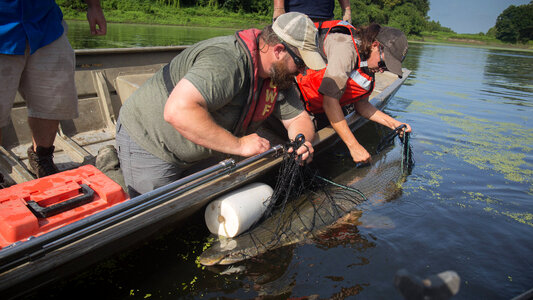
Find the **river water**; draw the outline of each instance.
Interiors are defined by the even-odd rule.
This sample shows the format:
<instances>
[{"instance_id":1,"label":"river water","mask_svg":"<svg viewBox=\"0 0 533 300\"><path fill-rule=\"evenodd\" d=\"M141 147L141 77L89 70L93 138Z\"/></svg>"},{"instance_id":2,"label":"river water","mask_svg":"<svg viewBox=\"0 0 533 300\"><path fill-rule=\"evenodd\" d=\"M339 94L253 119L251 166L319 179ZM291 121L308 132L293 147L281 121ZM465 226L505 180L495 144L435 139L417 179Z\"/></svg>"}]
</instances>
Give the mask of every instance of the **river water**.
<instances>
[{"instance_id":1,"label":"river water","mask_svg":"<svg viewBox=\"0 0 533 300\"><path fill-rule=\"evenodd\" d=\"M347 239L342 243L328 246L312 242L285 248L233 269L234 273L224 274L202 267L195 262L208 238L208 233L198 216L198 221L103 262L72 279L41 290L33 296L53 298L61 297L121 299L232 298L248 299L263 296L285 299L316 295L320 298L344 299L354 295L360 299L403 299L392 282L398 269L405 269L421 278L447 270L455 270L461 277L460 291L453 299L509 299L533 288L533 125L533 53L527 52L441 45L411 43L404 66L412 70L412 74L387 107L385 112L413 126L411 139L416 165L396 198L362 213L369 222L346 228ZM199 39L230 33L234 30L191 29L168 26L139 26L110 24L108 41L71 36L74 45L95 45L99 47L122 47L151 45L190 44ZM343 145L338 145L322 158L332 165L351 166ZM368 148L374 147L378 140L375 125L367 125L355 133ZM158 40L148 40L155 35Z\"/></svg>"}]
</instances>

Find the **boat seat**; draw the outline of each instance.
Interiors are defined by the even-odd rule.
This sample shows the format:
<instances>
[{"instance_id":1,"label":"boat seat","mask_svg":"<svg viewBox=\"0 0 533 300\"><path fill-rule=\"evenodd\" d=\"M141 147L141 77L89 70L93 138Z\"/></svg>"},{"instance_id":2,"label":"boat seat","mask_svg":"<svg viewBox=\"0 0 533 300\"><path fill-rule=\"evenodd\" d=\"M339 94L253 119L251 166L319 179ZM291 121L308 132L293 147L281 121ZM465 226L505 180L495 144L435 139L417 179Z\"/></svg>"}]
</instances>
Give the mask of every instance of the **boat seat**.
<instances>
[{"instance_id":1,"label":"boat seat","mask_svg":"<svg viewBox=\"0 0 533 300\"><path fill-rule=\"evenodd\" d=\"M137 74L125 75L117 76L115 84L116 84L116 89L119 96L122 104L128 99L131 94L141 86L145 81L153 76L153 73L147 73L145 74Z\"/></svg>"}]
</instances>

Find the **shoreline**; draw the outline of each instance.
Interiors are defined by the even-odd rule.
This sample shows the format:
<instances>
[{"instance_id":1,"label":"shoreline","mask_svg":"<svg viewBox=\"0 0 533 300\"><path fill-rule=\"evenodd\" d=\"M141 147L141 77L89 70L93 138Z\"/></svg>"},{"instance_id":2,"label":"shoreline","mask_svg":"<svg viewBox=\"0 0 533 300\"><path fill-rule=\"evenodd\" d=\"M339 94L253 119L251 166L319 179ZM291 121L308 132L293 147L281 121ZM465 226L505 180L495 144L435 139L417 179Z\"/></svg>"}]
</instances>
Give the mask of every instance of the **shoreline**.
<instances>
[{"instance_id":1,"label":"shoreline","mask_svg":"<svg viewBox=\"0 0 533 300\"><path fill-rule=\"evenodd\" d=\"M487 49L502 50L533 52L533 48L527 45L501 44L495 44L497 45L473 39L464 40L466 39L448 37L454 41L445 41L434 39L432 35L423 35L419 37L408 36L408 43L415 43L441 45L455 46L479 48ZM204 28L227 29L234 29L236 30L255 27L256 28L261 28L267 25L269 23L257 22L253 24L249 23L245 24L248 26L239 26L232 24L227 24L236 26L219 26L195 24L165 24L157 23L135 22L108 21L108 24L142 25L151 26L168 26L185 27ZM73 22L88 22L84 19L74 18L65 18L66 21Z\"/></svg>"},{"instance_id":2,"label":"shoreline","mask_svg":"<svg viewBox=\"0 0 533 300\"><path fill-rule=\"evenodd\" d=\"M467 47L476 48L488 49L499 50L519 51L528 52L533 52L533 49L529 48L521 48L523 47L509 45L509 46L502 45L502 46L488 44L480 42L473 43L463 42L454 42L432 41L427 41L413 40L408 38L409 43L438 45L449 46Z\"/></svg>"}]
</instances>

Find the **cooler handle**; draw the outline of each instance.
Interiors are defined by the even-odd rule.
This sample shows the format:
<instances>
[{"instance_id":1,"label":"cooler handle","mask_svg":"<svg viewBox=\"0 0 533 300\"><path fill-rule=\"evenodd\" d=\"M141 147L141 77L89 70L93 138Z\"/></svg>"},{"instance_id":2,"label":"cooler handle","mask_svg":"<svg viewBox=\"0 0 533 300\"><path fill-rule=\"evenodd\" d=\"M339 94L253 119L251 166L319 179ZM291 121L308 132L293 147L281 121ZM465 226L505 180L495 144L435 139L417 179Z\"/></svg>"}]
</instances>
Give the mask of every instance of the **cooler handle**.
<instances>
[{"instance_id":1,"label":"cooler handle","mask_svg":"<svg viewBox=\"0 0 533 300\"><path fill-rule=\"evenodd\" d=\"M47 218L54 215L64 212L79 206L83 205L92 201L94 197L94 190L85 184L80 184L79 192L83 195L46 207L42 207L36 202L32 200L27 202L30 209L38 218Z\"/></svg>"}]
</instances>

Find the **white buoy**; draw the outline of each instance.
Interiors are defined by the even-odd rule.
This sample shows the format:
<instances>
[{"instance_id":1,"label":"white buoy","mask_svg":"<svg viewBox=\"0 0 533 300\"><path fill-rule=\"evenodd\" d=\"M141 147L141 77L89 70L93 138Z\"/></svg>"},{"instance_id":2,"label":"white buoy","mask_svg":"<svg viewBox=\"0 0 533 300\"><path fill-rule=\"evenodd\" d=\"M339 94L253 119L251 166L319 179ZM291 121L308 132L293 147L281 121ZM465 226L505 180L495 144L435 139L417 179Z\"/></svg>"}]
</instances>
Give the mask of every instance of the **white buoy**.
<instances>
[{"instance_id":1,"label":"white buoy","mask_svg":"<svg viewBox=\"0 0 533 300\"><path fill-rule=\"evenodd\" d=\"M244 187L240 188L218 198L207 205L205 213L205 221L209 230L214 234L229 237L234 237L245 231L257 221L261 218L268 205L268 201L273 193L273 189L268 185L261 183L253 183Z\"/></svg>"}]
</instances>

